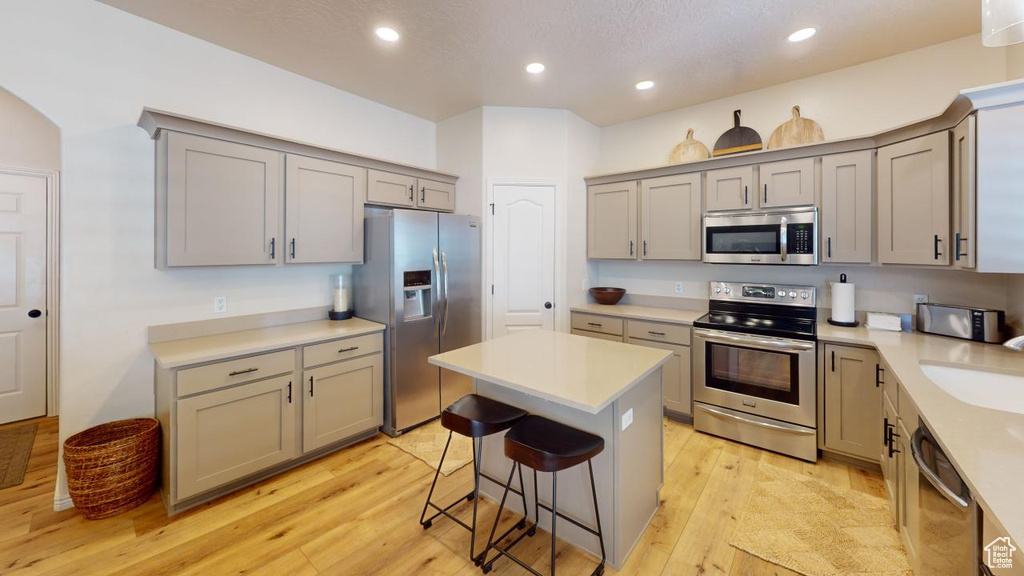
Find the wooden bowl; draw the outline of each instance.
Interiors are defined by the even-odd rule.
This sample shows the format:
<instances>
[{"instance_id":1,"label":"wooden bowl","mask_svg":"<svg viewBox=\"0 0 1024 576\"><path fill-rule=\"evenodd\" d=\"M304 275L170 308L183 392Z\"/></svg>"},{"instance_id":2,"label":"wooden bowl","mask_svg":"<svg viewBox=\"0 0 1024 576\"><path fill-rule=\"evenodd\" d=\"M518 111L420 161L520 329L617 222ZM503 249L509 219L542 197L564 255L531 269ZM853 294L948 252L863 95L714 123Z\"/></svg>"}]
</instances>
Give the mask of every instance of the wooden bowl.
<instances>
[{"instance_id":1,"label":"wooden bowl","mask_svg":"<svg viewBox=\"0 0 1024 576\"><path fill-rule=\"evenodd\" d=\"M594 287L589 290L590 294L595 300L597 303L605 305L614 305L618 303L626 293L626 290L621 288L607 287Z\"/></svg>"}]
</instances>

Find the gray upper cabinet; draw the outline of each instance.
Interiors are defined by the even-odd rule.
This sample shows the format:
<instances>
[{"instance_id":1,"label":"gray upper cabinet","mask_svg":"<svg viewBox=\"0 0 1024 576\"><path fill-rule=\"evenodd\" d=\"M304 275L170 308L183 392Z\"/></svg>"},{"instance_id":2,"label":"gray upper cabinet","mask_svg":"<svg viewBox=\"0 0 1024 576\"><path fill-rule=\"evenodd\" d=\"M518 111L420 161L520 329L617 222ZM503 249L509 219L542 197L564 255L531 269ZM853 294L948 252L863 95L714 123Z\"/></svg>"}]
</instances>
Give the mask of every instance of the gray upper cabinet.
<instances>
[{"instance_id":1,"label":"gray upper cabinet","mask_svg":"<svg viewBox=\"0 0 1024 576\"><path fill-rule=\"evenodd\" d=\"M366 186L366 169L297 155L286 155L285 212L285 239L284 254L286 263L361 263L363 259L363 209Z\"/></svg>"},{"instance_id":2,"label":"gray upper cabinet","mask_svg":"<svg viewBox=\"0 0 1024 576\"><path fill-rule=\"evenodd\" d=\"M682 175L643 180L640 185L641 235L641 258L645 260L701 260L701 172Z\"/></svg>"},{"instance_id":3,"label":"gray upper cabinet","mask_svg":"<svg viewBox=\"0 0 1024 576\"><path fill-rule=\"evenodd\" d=\"M953 200L953 222L954 232L952 245L954 266L958 268L971 269L975 268L976 252L976 207L977 203L976 170L976 115L969 115L953 131L953 174L952 178Z\"/></svg>"},{"instance_id":4,"label":"gray upper cabinet","mask_svg":"<svg viewBox=\"0 0 1024 576\"><path fill-rule=\"evenodd\" d=\"M403 207L416 207L416 178L409 176L371 169L367 171L367 203Z\"/></svg>"},{"instance_id":5,"label":"gray upper cabinet","mask_svg":"<svg viewBox=\"0 0 1024 576\"><path fill-rule=\"evenodd\" d=\"M280 239L282 182L282 154L268 149L174 132L165 132L158 141L157 216L157 263L158 267L276 264L282 252Z\"/></svg>"},{"instance_id":6,"label":"gray upper cabinet","mask_svg":"<svg viewBox=\"0 0 1024 576\"><path fill-rule=\"evenodd\" d=\"M448 183L420 178L417 181L417 187L416 204L418 208L432 210L450 212L454 212L455 208L455 185Z\"/></svg>"},{"instance_id":7,"label":"gray upper cabinet","mask_svg":"<svg viewBox=\"0 0 1024 576\"><path fill-rule=\"evenodd\" d=\"M588 187L587 218L587 257L597 259L637 259L637 197L638 185L636 181L618 183L596 185Z\"/></svg>"},{"instance_id":8,"label":"gray upper cabinet","mask_svg":"<svg viewBox=\"0 0 1024 576\"><path fill-rule=\"evenodd\" d=\"M821 171L822 178L821 191L821 261L827 263L872 263L873 239L872 201L874 181L873 168L874 151L860 151L851 153L831 155L822 158Z\"/></svg>"},{"instance_id":9,"label":"gray upper cabinet","mask_svg":"<svg viewBox=\"0 0 1024 576\"><path fill-rule=\"evenodd\" d=\"M879 262L885 264L933 265L948 265L951 260L951 245L949 232L950 214L950 139L949 130L878 148L878 242Z\"/></svg>"},{"instance_id":10,"label":"gray upper cabinet","mask_svg":"<svg viewBox=\"0 0 1024 576\"><path fill-rule=\"evenodd\" d=\"M706 176L705 206L707 211L741 210L754 207L754 200L753 196L757 194L755 176L755 166L743 166L738 167L707 171Z\"/></svg>"},{"instance_id":11,"label":"gray upper cabinet","mask_svg":"<svg viewBox=\"0 0 1024 576\"><path fill-rule=\"evenodd\" d=\"M764 208L775 207L808 206L814 205L816 200L814 171L815 165L815 158L803 158L792 160L762 164L758 168L760 187L758 191L758 204Z\"/></svg>"}]
</instances>

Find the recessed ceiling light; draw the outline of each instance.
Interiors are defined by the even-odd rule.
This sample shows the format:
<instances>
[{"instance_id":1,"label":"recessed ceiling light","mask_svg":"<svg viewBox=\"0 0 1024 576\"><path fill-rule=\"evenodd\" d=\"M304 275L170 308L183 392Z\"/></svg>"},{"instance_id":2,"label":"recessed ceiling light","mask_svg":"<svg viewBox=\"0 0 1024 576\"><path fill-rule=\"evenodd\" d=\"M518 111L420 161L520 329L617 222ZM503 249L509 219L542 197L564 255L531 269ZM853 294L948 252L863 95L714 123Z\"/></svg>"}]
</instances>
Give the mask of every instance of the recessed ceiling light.
<instances>
[{"instance_id":1,"label":"recessed ceiling light","mask_svg":"<svg viewBox=\"0 0 1024 576\"><path fill-rule=\"evenodd\" d=\"M816 29L812 27L809 27L798 30L794 32L788 36L788 41L793 42L800 42L806 40L810 38L816 34Z\"/></svg>"},{"instance_id":2,"label":"recessed ceiling light","mask_svg":"<svg viewBox=\"0 0 1024 576\"><path fill-rule=\"evenodd\" d=\"M384 41L391 42L395 42L399 40L400 35L397 31L392 28L386 27L380 27L375 30L377 37Z\"/></svg>"},{"instance_id":3,"label":"recessed ceiling light","mask_svg":"<svg viewBox=\"0 0 1024 576\"><path fill-rule=\"evenodd\" d=\"M634 86L638 90L647 90L653 88L654 82L649 80L645 80L638 83Z\"/></svg>"},{"instance_id":4,"label":"recessed ceiling light","mask_svg":"<svg viewBox=\"0 0 1024 576\"><path fill-rule=\"evenodd\" d=\"M545 70L545 65L539 62L535 62L529 64L525 67L526 71L532 74L539 74Z\"/></svg>"}]
</instances>

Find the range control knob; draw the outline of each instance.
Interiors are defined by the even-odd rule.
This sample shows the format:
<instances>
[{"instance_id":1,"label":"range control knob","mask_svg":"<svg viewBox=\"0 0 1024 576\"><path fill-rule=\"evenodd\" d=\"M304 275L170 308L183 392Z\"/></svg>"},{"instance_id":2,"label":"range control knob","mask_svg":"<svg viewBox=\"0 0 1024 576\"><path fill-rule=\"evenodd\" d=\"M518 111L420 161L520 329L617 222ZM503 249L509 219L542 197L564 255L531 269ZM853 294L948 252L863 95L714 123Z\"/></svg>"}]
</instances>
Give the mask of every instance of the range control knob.
<instances>
[{"instance_id":1,"label":"range control knob","mask_svg":"<svg viewBox=\"0 0 1024 576\"><path fill-rule=\"evenodd\" d=\"M790 297L793 299L797 298L797 294L794 290L793 292L790 292Z\"/></svg>"},{"instance_id":2,"label":"range control knob","mask_svg":"<svg viewBox=\"0 0 1024 576\"><path fill-rule=\"evenodd\" d=\"M716 294L720 293L722 292L722 288L720 287L716 287L714 290Z\"/></svg>"},{"instance_id":3,"label":"range control knob","mask_svg":"<svg viewBox=\"0 0 1024 576\"><path fill-rule=\"evenodd\" d=\"M726 294L730 294L731 292L731 288L727 287L724 290Z\"/></svg>"},{"instance_id":4,"label":"range control knob","mask_svg":"<svg viewBox=\"0 0 1024 576\"><path fill-rule=\"evenodd\" d=\"M802 292L801 294L801 298L805 300L808 299L809 296L807 292Z\"/></svg>"}]
</instances>

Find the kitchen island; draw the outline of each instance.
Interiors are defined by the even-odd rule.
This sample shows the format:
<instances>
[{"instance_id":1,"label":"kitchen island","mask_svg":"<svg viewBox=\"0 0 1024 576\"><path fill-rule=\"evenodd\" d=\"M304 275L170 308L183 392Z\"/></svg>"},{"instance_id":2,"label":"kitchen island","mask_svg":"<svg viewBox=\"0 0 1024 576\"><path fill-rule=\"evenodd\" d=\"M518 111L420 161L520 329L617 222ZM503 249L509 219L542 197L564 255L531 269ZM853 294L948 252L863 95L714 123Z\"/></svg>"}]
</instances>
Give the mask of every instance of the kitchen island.
<instances>
[{"instance_id":1,"label":"kitchen island","mask_svg":"<svg viewBox=\"0 0 1024 576\"><path fill-rule=\"evenodd\" d=\"M621 567L658 509L663 472L661 367L672 355L667 351L547 331L520 332L431 357L429 363L473 377L476 393L603 437L606 448L593 461L608 563L617 568ZM559 512L592 525L594 514L586 466L579 466L559 473ZM483 471L496 478L507 478L513 462L504 456L503 435L497 434L484 439L481 461ZM565 521L559 521L557 534L562 540L600 556L598 538ZM551 504L551 474L539 473L538 488L542 502ZM502 488L484 480L480 490L495 501L500 499ZM534 501L532 474L524 468L526 491L531 509ZM550 514L542 511L539 524L543 529L550 529ZM520 500L511 497L505 505L522 514Z\"/></svg>"}]
</instances>

